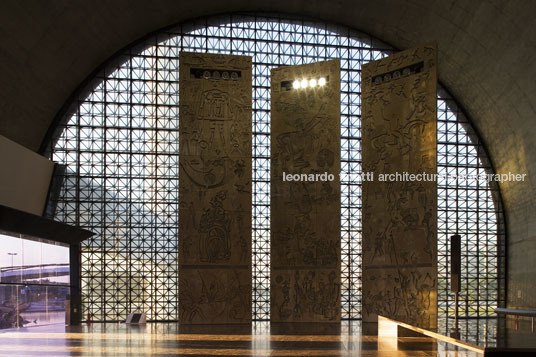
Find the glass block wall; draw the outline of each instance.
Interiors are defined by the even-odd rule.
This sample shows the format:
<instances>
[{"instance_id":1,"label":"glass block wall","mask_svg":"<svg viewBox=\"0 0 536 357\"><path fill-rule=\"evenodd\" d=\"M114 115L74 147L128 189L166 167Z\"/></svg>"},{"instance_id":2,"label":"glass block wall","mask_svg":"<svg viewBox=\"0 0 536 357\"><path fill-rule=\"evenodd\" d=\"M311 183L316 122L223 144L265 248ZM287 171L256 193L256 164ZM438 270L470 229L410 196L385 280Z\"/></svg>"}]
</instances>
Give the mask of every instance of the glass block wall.
<instances>
[{"instance_id":1,"label":"glass block wall","mask_svg":"<svg viewBox=\"0 0 536 357\"><path fill-rule=\"evenodd\" d=\"M90 313L95 321L123 320L129 311L147 310L149 319L162 321L178 319L178 219L178 99L178 55L180 51L245 55L253 57L253 179L252 206L253 318L259 320L269 319L270 227L270 69L285 65L294 65L338 58L341 62L341 215L342 317L348 320L361 317L361 172L360 112L361 104L360 68L364 63L387 56L396 50L369 36L349 28L308 20L242 14L205 18L173 26L145 38L102 65L100 69L65 107L49 140L48 153L53 160L64 165L61 190L49 203L55 208L53 219L78 225L98 233L82 245L82 277L84 316ZM449 291L449 236L457 232L463 236L462 316L488 316L504 299L504 234L502 230L502 212L497 188L487 182L445 179L438 181L439 309L442 314L452 313L453 298ZM480 141L468 120L445 89L440 87L438 98L438 174L460 175L491 172L492 168Z\"/></svg>"}]
</instances>

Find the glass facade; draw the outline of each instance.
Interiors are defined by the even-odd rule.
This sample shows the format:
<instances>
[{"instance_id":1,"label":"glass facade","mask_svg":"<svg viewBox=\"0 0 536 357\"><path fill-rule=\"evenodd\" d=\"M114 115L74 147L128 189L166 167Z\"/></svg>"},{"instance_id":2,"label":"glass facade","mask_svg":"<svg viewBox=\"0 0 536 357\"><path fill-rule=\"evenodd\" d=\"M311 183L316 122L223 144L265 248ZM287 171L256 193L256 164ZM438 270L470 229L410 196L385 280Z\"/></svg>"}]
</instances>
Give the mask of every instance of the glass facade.
<instances>
[{"instance_id":1,"label":"glass facade","mask_svg":"<svg viewBox=\"0 0 536 357\"><path fill-rule=\"evenodd\" d=\"M69 248L55 243L0 234L0 329L8 328L25 327L65 322L65 302L69 292Z\"/></svg>"},{"instance_id":2,"label":"glass facade","mask_svg":"<svg viewBox=\"0 0 536 357\"><path fill-rule=\"evenodd\" d=\"M54 203L54 219L86 228L97 234L82 245L82 285L84 316L90 313L94 321L124 320L129 311L145 310L150 320L176 320L178 316L178 219L178 174L179 120L178 55L180 51L244 55L253 57L253 190L252 194L253 318L258 320L269 319L270 223L270 69L285 65L296 65L331 59L341 59L341 217L342 317L348 319L361 318L361 183L358 175L361 171L361 92L360 71L363 64L389 55L394 49L369 36L348 28L314 21L252 15L230 15L201 19L177 25L154 34L125 50L102 66L66 107L65 113L60 117L48 147L50 158L67 168L60 176L63 184ZM439 308L446 315L454 304L448 286L449 236L457 232L463 235L462 315L486 316L504 301L504 237L502 229L502 212L497 189L486 182L454 182L443 180L438 183ZM438 173L484 173L492 170L482 145L467 119L444 88L438 92Z\"/></svg>"}]
</instances>

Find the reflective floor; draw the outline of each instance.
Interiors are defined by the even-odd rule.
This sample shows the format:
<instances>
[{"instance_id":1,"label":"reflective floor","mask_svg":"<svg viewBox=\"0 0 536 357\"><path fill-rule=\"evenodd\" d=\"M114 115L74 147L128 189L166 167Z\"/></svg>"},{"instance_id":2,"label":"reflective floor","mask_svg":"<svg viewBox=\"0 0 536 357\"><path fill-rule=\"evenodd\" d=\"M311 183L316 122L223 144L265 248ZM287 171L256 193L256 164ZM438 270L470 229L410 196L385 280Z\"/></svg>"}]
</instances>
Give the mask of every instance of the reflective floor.
<instances>
[{"instance_id":1,"label":"reflective floor","mask_svg":"<svg viewBox=\"0 0 536 357\"><path fill-rule=\"evenodd\" d=\"M255 322L250 326L201 326L194 328L179 327L177 323L149 323L144 326L130 326L116 323L84 325L75 327L65 327L61 325L54 325L6 331L0 331L0 356L176 356L181 355L214 356L482 356L474 352L467 351L424 337L401 337L396 351L391 348L379 350L377 340L377 325L365 326L359 321L345 321L340 324L304 326L300 325L286 326L271 326L269 322Z\"/></svg>"}]
</instances>

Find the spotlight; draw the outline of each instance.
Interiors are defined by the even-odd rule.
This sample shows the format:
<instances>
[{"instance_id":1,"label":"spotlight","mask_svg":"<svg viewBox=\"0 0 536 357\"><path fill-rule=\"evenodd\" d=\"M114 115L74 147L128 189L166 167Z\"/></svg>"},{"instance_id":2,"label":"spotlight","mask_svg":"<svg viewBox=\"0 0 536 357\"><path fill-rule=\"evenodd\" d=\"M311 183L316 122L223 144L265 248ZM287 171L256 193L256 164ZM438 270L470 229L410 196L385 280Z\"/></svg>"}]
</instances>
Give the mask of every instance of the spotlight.
<instances>
[{"instance_id":1,"label":"spotlight","mask_svg":"<svg viewBox=\"0 0 536 357\"><path fill-rule=\"evenodd\" d=\"M324 86L326 83L326 78L322 77L318 80L318 85L320 86Z\"/></svg>"},{"instance_id":2,"label":"spotlight","mask_svg":"<svg viewBox=\"0 0 536 357\"><path fill-rule=\"evenodd\" d=\"M295 80L293 83L293 88L295 89L299 89L300 87L300 82L299 80Z\"/></svg>"},{"instance_id":3,"label":"spotlight","mask_svg":"<svg viewBox=\"0 0 536 357\"><path fill-rule=\"evenodd\" d=\"M311 79L309 82L309 86L312 87L316 87L317 83L317 80L315 79Z\"/></svg>"},{"instance_id":4,"label":"spotlight","mask_svg":"<svg viewBox=\"0 0 536 357\"><path fill-rule=\"evenodd\" d=\"M307 88L308 84L308 80L307 79L303 79L300 83L301 88Z\"/></svg>"}]
</instances>

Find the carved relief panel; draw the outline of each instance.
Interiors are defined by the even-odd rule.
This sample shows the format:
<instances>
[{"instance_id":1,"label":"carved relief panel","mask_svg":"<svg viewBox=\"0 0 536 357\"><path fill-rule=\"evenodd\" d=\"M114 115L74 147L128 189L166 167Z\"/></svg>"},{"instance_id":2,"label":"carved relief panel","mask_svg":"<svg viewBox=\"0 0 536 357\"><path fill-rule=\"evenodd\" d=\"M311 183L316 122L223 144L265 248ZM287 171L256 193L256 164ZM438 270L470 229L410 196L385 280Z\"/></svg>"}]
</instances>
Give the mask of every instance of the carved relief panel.
<instances>
[{"instance_id":1,"label":"carved relief panel","mask_svg":"<svg viewBox=\"0 0 536 357\"><path fill-rule=\"evenodd\" d=\"M362 84L363 89L362 132L362 150L363 172L374 172L374 180L363 181L363 255L362 259L363 321L377 322L377 314L424 327L436 327L437 321L437 184L433 175L437 173L436 158L436 90L437 81L435 45L429 45L395 54L387 58L363 65ZM411 174L420 174L421 181L417 176L412 178Z\"/></svg>"},{"instance_id":2,"label":"carved relief panel","mask_svg":"<svg viewBox=\"0 0 536 357\"><path fill-rule=\"evenodd\" d=\"M339 180L340 166L340 64L338 60L274 69L271 73L271 277L271 319L275 322L336 322L340 320L340 184Z\"/></svg>"},{"instance_id":3,"label":"carved relief panel","mask_svg":"<svg viewBox=\"0 0 536 357\"><path fill-rule=\"evenodd\" d=\"M180 119L179 124L180 145L179 152L179 197L180 202L179 253L179 320L183 323L241 323L251 321L251 121L251 57L190 53L181 53L179 60Z\"/></svg>"}]
</instances>

